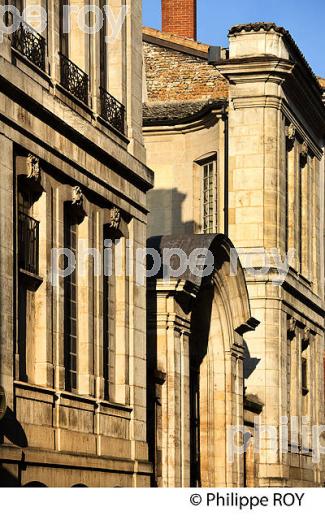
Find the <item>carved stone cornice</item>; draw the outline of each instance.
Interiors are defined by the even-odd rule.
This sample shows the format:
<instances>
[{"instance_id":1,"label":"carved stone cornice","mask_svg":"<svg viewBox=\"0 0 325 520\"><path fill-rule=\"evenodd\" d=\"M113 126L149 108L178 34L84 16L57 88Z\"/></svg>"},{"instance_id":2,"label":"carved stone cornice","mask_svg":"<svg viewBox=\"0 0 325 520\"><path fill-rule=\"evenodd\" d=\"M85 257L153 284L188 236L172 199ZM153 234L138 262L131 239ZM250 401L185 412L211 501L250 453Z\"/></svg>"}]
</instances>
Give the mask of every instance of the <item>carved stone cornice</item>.
<instances>
[{"instance_id":1,"label":"carved stone cornice","mask_svg":"<svg viewBox=\"0 0 325 520\"><path fill-rule=\"evenodd\" d=\"M254 83L259 82L264 83L266 82L280 85L285 81L286 77L290 76L294 68L294 64L289 61L289 60L276 58L273 56L258 56L250 58L242 57L223 61L218 64L218 69L227 79L236 84L245 83Z\"/></svg>"}]
</instances>

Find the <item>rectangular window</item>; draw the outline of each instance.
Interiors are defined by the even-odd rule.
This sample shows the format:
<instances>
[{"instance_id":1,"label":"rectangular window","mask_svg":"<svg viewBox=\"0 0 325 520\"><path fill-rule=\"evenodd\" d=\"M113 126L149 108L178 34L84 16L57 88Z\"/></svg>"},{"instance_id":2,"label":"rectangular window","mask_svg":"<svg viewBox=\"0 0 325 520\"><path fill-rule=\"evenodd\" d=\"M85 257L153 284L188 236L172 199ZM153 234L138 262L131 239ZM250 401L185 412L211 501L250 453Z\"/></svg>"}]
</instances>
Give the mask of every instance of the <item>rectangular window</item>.
<instances>
[{"instance_id":1,"label":"rectangular window","mask_svg":"<svg viewBox=\"0 0 325 520\"><path fill-rule=\"evenodd\" d=\"M106 16L104 16L103 25L100 31L100 87L107 90L107 45L106 41L107 25ZM104 11L104 7L107 2L105 0L101 0L100 4L100 8L103 13Z\"/></svg>"},{"instance_id":2,"label":"rectangular window","mask_svg":"<svg viewBox=\"0 0 325 520\"><path fill-rule=\"evenodd\" d=\"M74 392L77 388L77 268L76 264L70 275L64 278L64 345L65 367L65 372L66 390ZM70 209L66 207L64 213L64 247L75 255L75 260L77 257L77 224L76 220L71 213ZM65 262L64 269L68 264L68 259L65 255Z\"/></svg>"},{"instance_id":3,"label":"rectangular window","mask_svg":"<svg viewBox=\"0 0 325 520\"><path fill-rule=\"evenodd\" d=\"M66 30L67 20L64 24L64 14L67 10L67 8L69 5L69 0L61 0L60 5L59 17L60 29L60 52L65 56L69 57L69 44L68 33Z\"/></svg>"},{"instance_id":4,"label":"rectangular window","mask_svg":"<svg viewBox=\"0 0 325 520\"><path fill-rule=\"evenodd\" d=\"M28 337L32 336L33 332L30 328L31 320L31 314L33 307L33 295L35 278L39 275L39 222L32 217L33 213L33 206L35 199L32 192L18 182L17 205L17 256L18 278L18 349L19 361L18 376L21 381L28 381L27 368L27 353Z\"/></svg>"},{"instance_id":5,"label":"rectangular window","mask_svg":"<svg viewBox=\"0 0 325 520\"><path fill-rule=\"evenodd\" d=\"M33 199L32 194L29 192L19 190L18 195L18 267L27 273L35 275L39 275L39 221L35 220L31 215L32 211Z\"/></svg>"},{"instance_id":6,"label":"rectangular window","mask_svg":"<svg viewBox=\"0 0 325 520\"><path fill-rule=\"evenodd\" d=\"M309 342L308 342L304 340L301 343L301 392L303 396L307 395L309 391L308 365L309 354L310 348Z\"/></svg>"},{"instance_id":7,"label":"rectangular window","mask_svg":"<svg viewBox=\"0 0 325 520\"><path fill-rule=\"evenodd\" d=\"M216 161L212 161L207 163L202 166L203 175L202 182L202 233L212 233L216 232L217 228L217 188Z\"/></svg>"},{"instance_id":8,"label":"rectangular window","mask_svg":"<svg viewBox=\"0 0 325 520\"><path fill-rule=\"evenodd\" d=\"M115 248L114 241L110 240L109 242L112 247L105 247L108 245L106 240L104 240L104 259L105 270L103 280L103 336L103 367L104 389L104 398L108 400L110 399L110 386L114 379L115 340L115 326L116 304L115 264Z\"/></svg>"},{"instance_id":9,"label":"rectangular window","mask_svg":"<svg viewBox=\"0 0 325 520\"><path fill-rule=\"evenodd\" d=\"M307 359L303 357L302 357L301 361L302 379L302 394L304 395L308 392L308 388L307 383L308 383L307 378Z\"/></svg>"},{"instance_id":10,"label":"rectangular window","mask_svg":"<svg viewBox=\"0 0 325 520\"><path fill-rule=\"evenodd\" d=\"M289 156L290 150L288 144L288 142L286 142L285 165L285 251L288 252L290 239L289 236L289 210L290 212L289 205Z\"/></svg>"}]
</instances>

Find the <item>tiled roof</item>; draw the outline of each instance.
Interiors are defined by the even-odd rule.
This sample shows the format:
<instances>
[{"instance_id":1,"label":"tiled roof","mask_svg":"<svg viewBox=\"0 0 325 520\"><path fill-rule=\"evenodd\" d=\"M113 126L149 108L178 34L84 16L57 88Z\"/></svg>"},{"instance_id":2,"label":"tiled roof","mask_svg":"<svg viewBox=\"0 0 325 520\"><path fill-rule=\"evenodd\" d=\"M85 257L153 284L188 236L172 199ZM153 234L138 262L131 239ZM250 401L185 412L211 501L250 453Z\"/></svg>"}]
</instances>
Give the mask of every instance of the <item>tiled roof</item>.
<instances>
[{"instance_id":1,"label":"tiled roof","mask_svg":"<svg viewBox=\"0 0 325 520\"><path fill-rule=\"evenodd\" d=\"M325 89L325 78L318 78L318 81L322 89Z\"/></svg>"},{"instance_id":2,"label":"tiled roof","mask_svg":"<svg viewBox=\"0 0 325 520\"><path fill-rule=\"evenodd\" d=\"M162 45L167 42L187 48L189 50L197 51L208 54L209 49L209 45L198 42L194 40L183 37L148 27L143 27L143 32L144 38L147 37L155 38L157 41L157 43L161 40Z\"/></svg>"},{"instance_id":3,"label":"tiled roof","mask_svg":"<svg viewBox=\"0 0 325 520\"><path fill-rule=\"evenodd\" d=\"M202 116L213 108L216 108L222 106L226 100L202 100L200 101L168 102L152 103L146 103L143 107L143 115L144 125L147 126L154 123L159 124L166 124L174 122L185 122L194 118Z\"/></svg>"}]
</instances>

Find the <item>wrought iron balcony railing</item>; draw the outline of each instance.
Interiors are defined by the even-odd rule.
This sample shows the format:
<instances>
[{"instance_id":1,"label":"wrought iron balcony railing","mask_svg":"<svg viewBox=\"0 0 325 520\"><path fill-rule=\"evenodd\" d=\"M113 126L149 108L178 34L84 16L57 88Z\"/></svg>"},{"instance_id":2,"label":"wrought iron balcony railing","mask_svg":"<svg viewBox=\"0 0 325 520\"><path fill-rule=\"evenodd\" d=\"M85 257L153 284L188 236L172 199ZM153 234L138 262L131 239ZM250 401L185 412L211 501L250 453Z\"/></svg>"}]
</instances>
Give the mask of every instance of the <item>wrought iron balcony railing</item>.
<instances>
[{"instance_id":1,"label":"wrought iron balcony railing","mask_svg":"<svg viewBox=\"0 0 325 520\"><path fill-rule=\"evenodd\" d=\"M36 66L45 72L46 41L44 38L30 26L25 22L22 21L19 26L19 27L13 34L12 42L12 46L23 55Z\"/></svg>"},{"instance_id":2,"label":"wrought iron balcony railing","mask_svg":"<svg viewBox=\"0 0 325 520\"><path fill-rule=\"evenodd\" d=\"M70 93L85 104L88 105L88 98L89 82L88 75L81 69L64 55L60 53L61 73L61 85Z\"/></svg>"},{"instance_id":3,"label":"wrought iron balcony railing","mask_svg":"<svg viewBox=\"0 0 325 520\"><path fill-rule=\"evenodd\" d=\"M100 86L101 110L101 117L104 119L120 132L124 134L125 130L125 108L122 104L103 88Z\"/></svg>"},{"instance_id":4,"label":"wrought iron balcony railing","mask_svg":"<svg viewBox=\"0 0 325 520\"><path fill-rule=\"evenodd\" d=\"M23 212L19 212L18 217L18 256L19 268L38 276L39 270L39 222Z\"/></svg>"}]
</instances>

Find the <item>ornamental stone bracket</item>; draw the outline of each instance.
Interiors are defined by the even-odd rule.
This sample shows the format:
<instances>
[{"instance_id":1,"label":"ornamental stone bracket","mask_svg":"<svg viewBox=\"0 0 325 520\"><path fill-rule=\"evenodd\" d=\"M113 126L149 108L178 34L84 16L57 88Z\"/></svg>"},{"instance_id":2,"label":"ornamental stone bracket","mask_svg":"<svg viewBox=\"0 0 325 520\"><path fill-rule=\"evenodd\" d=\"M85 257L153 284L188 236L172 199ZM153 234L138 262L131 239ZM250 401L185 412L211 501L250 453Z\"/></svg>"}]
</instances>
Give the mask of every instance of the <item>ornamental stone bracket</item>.
<instances>
[{"instance_id":1,"label":"ornamental stone bracket","mask_svg":"<svg viewBox=\"0 0 325 520\"><path fill-rule=\"evenodd\" d=\"M116 207L114 206L110 211L110 219L109 224L108 224L111 229L118 230L120 226L121 222L121 214L120 210Z\"/></svg>"},{"instance_id":2,"label":"ornamental stone bracket","mask_svg":"<svg viewBox=\"0 0 325 520\"><path fill-rule=\"evenodd\" d=\"M122 238L120 237L129 238L129 231L127 221L123 218L121 210L115 206L110 207L112 208L104 210L104 221L111 233L113 238Z\"/></svg>"},{"instance_id":3,"label":"ornamental stone bracket","mask_svg":"<svg viewBox=\"0 0 325 520\"><path fill-rule=\"evenodd\" d=\"M287 144L289 149L292 149L294 145L297 136L297 132L296 128L292 122L290 125L286 127Z\"/></svg>"},{"instance_id":4,"label":"ornamental stone bracket","mask_svg":"<svg viewBox=\"0 0 325 520\"><path fill-rule=\"evenodd\" d=\"M238 357L243 358L244 354L244 334L255 331L258 326L260 325L260 321L253 317L250 317L247 321L238 327L234 332L234 343L231 348L232 354Z\"/></svg>"},{"instance_id":5,"label":"ornamental stone bracket","mask_svg":"<svg viewBox=\"0 0 325 520\"><path fill-rule=\"evenodd\" d=\"M90 209L89 202L85 196L83 191L80 186L73 186L66 185L59 187L62 195L62 201L70 205L70 208L72 212L80 222L87 216L90 214Z\"/></svg>"},{"instance_id":6,"label":"ornamental stone bracket","mask_svg":"<svg viewBox=\"0 0 325 520\"><path fill-rule=\"evenodd\" d=\"M86 200L84 196L83 192L80 186L74 186L71 190L71 208L77 217L81 220L89 213L86 208Z\"/></svg>"},{"instance_id":7,"label":"ornamental stone bracket","mask_svg":"<svg viewBox=\"0 0 325 520\"><path fill-rule=\"evenodd\" d=\"M295 318L291 317L288 321L288 326L287 335L289 340L292 340L296 335L297 324L297 320Z\"/></svg>"},{"instance_id":8,"label":"ornamental stone bracket","mask_svg":"<svg viewBox=\"0 0 325 520\"><path fill-rule=\"evenodd\" d=\"M303 142L301 146L300 157L302 167L304 167L307 163L308 159L309 149L307 142Z\"/></svg>"},{"instance_id":9,"label":"ornamental stone bracket","mask_svg":"<svg viewBox=\"0 0 325 520\"><path fill-rule=\"evenodd\" d=\"M302 342L302 346L304 350L309 347L311 339L311 332L310 328L306 327L305 327L303 331Z\"/></svg>"},{"instance_id":10,"label":"ornamental stone bracket","mask_svg":"<svg viewBox=\"0 0 325 520\"><path fill-rule=\"evenodd\" d=\"M72 195L71 200L72 198L72 205L77 207L79 208L83 207L84 198L83 193L80 187L78 186L76 186L72 188Z\"/></svg>"},{"instance_id":11,"label":"ornamental stone bracket","mask_svg":"<svg viewBox=\"0 0 325 520\"><path fill-rule=\"evenodd\" d=\"M41 173L40 168L40 163L39 158L38 158L31 154L30 153L27 157L26 165L27 169L27 177L36 181L38 181L40 177Z\"/></svg>"},{"instance_id":12,"label":"ornamental stone bracket","mask_svg":"<svg viewBox=\"0 0 325 520\"><path fill-rule=\"evenodd\" d=\"M27 156L16 156L16 174L18 179L26 185L26 189L27 189L33 192L40 192L45 191L44 180L45 180L42 174L40 163L40 159L32 154L28 154Z\"/></svg>"}]
</instances>

